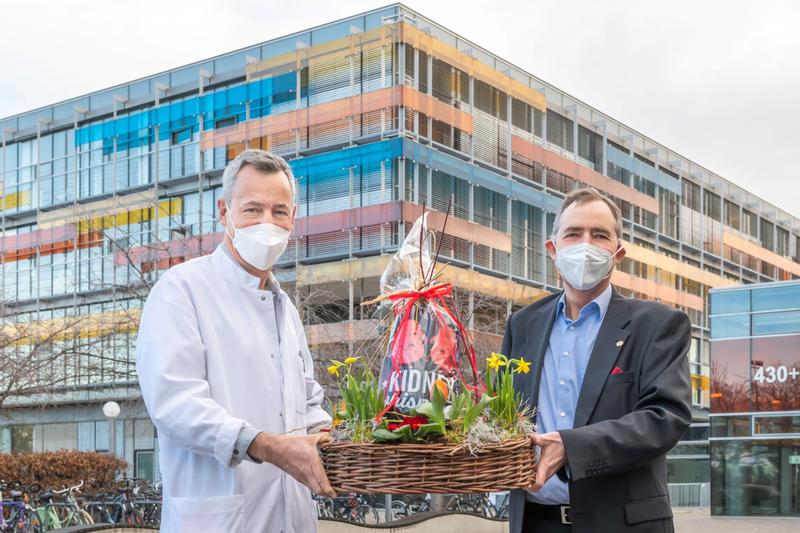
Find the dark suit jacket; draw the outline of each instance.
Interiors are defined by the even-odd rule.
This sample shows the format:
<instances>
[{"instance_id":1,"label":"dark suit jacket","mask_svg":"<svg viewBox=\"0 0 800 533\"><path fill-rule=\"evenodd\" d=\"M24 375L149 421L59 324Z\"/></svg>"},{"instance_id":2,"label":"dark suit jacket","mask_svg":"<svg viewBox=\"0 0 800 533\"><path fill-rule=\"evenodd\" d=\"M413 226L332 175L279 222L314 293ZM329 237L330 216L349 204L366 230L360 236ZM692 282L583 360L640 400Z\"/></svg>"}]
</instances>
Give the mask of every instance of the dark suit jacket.
<instances>
[{"instance_id":1,"label":"dark suit jacket","mask_svg":"<svg viewBox=\"0 0 800 533\"><path fill-rule=\"evenodd\" d=\"M568 476L573 530L578 533L673 532L672 513L667 490L666 452L674 446L691 422L691 390L687 354L691 339L691 324L685 313L658 303L624 298L614 291L591 354L579 396L573 429L561 431L567 457L567 468L558 473L563 480ZM514 383L530 406L536 407L542 368L559 297L560 293L542 299L516 312L508 319L501 352L510 357L533 360L532 371ZM521 533L526 492L512 491L510 509L510 533ZM623 371L612 374L616 366Z\"/></svg>"}]
</instances>

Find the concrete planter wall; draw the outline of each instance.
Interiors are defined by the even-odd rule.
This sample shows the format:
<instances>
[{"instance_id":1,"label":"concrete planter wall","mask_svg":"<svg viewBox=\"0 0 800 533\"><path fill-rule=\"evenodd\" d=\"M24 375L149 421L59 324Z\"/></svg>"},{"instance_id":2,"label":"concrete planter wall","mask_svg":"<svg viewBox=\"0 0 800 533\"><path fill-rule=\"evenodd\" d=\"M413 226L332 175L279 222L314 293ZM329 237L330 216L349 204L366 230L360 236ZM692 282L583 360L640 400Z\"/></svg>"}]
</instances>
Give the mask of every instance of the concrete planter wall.
<instances>
[{"instance_id":1,"label":"concrete planter wall","mask_svg":"<svg viewBox=\"0 0 800 533\"><path fill-rule=\"evenodd\" d=\"M359 526L347 522L332 520L320 520L317 533L467 533L508 533L508 523L504 521L493 520L473 515L461 514L423 513L390 524ZM93 525L89 526L79 526L58 530L53 533L142 533L146 531L157 531L149 527L137 527L113 525Z\"/></svg>"}]
</instances>

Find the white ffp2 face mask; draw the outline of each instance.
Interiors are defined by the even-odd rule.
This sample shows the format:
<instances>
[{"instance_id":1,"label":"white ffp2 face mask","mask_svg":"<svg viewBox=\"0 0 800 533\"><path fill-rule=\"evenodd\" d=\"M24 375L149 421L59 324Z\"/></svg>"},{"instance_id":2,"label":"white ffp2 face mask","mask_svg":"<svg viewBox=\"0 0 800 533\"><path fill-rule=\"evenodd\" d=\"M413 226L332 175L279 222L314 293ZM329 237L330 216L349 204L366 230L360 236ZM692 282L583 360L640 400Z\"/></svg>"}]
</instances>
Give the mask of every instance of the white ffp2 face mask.
<instances>
[{"instance_id":1,"label":"white ffp2 face mask","mask_svg":"<svg viewBox=\"0 0 800 533\"><path fill-rule=\"evenodd\" d=\"M234 235L230 234L226 225L226 232L231 239L234 246L243 260L258 270L267 270L272 267L286 248L290 236L290 232L271 223L262 223L242 228L235 227L230 209L228 208L227 213Z\"/></svg>"},{"instance_id":2,"label":"white ffp2 face mask","mask_svg":"<svg viewBox=\"0 0 800 533\"><path fill-rule=\"evenodd\" d=\"M612 254L597 246L584 242L560 249L556 251L555 263L562 277L574 288L578 290L591 290L611 274L616 253Z\"/></svg>"}]
</instances>

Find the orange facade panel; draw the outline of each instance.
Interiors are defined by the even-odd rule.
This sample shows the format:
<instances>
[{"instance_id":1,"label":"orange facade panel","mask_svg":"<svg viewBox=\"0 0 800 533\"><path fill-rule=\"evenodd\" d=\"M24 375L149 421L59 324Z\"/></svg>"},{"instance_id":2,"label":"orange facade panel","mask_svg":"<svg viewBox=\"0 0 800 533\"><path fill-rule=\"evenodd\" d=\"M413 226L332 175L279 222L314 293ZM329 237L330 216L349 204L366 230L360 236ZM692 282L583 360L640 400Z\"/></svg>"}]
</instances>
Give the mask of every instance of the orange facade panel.
<instances>
[{"instance_id":1,"label":"orange facade panel","mask_svg":"<svg viewBox=\"0 0 800 533\"><path fill-rule=\"evenodd\" d=\"M654 266L667 272L687 278L707 286L714 288L738 285L737 282L713 273L702 270L702 269L657 252L629 242L623 241L627 257L645 264Z\"/></svg>"},{"instance_id":2,"label":"orange facade panel","mask_svg":"<svg viewBox=\"0 0 800 533\"><path fill-rule=\"evenodd\" d=\"M611 278L611 283L616 286L646 295L649 299L658 300L668 304L682 306L700 311L704 310L704 303L701 297L686 293L665 285L657 283L653 280L649 280L628 274L615 269Z\"/></svg>"},{"instance_id":3,"label":"orange facade panel","mask_svg":"<svg viewBox=\"0 0 800 533\"><path fill-rule=\"evenodd\" d=\"M454 107L433 97L407 86L402 86L402 105L408 108L422 113L443 122L469 134L473 133L473 119L470 114L460 109Z\"/></svg>"},{"instance_id":4,"label":"orange facade panel","mask_svg":"<svg viewBox=\"0 0 800 533\"><path fill-rule=\"evenodd\" d=\"M447 224L445 229L444 226L445 215L437 211L426 209L429 214L428 219L429 227L433 230L441 232L444 228L446 234L508 253L512 251L511 235L486 227L480 224L450 215L447 219ZM402 219L409 222L415 221L422 213L422 206L408 202L402 202Z\"/></svg>"},{"instance_id":5,"label":"orange facade panel","mask_svg":"<svg viewBox=\"0 0 800 533\"><path fill-rule=\"evenodd\" d=\"M635 190L613 179L584 166L563 157L557 153L546 149L516 135L512 135L512 152L520 155L569 176L590 186L645 209L655 214L659 214L659 205L657 199Z\"/></svg>"},{"instance_id":6,"label":"orange facade panel","mask_svg":"<svg viewBox=\"0 0 800 533\"><path fill-rule=\"evenodd\" d=\"M791 273L800 277L800 264L764 248L748 240L743 238L728 230L723 230L723 244L744 252L754 257L767 262L783 270Z\"/></svg>"},{"instance_id":7,"label":"orange facade panel","mask_svg":"<svg viewBox=\"0 0 800 533\"><path fill-rule=\"evenodd\" d=\"M285 112L243 122L231 127L204 132L201 139L201 149L205 150L230 144L239 143L269 135L341 120L351 116L392 107L400 104L400 87L391 87L328 102L311 107Z\"/></svg>"},{"instance_id":8,"label":"orange facade panel","mask_svg":"<svg viewBox=\"0 0 800 533\"><path fill-rule=\"evenodd\" d=\"M410 109L423 113L471 134L473 130L473 122L470 114L456 108L407 86L395 86L340 99L297 110L285 112L240 123L230 127L204 132L201 139L201 149L205 150L242 142L270 135L338 121L354 116L402 105Z\"/></svg>"}]
</instances>

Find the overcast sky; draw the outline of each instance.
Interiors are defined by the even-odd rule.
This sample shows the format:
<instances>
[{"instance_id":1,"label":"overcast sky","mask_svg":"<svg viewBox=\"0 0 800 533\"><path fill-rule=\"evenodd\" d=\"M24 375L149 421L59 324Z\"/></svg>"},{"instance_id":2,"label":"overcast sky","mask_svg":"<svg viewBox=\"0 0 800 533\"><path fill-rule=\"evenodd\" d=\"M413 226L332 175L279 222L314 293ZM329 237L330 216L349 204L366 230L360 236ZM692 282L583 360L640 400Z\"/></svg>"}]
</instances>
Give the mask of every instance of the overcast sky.
<instances>
[{"instance_id":1,"label":"overcast sky","mask_svg":"<svg viewBox=\"0 0 800 533\"><path fill-rule=\"evenodd\" d=\"M679 0L659 1L578 0L433 1L407 0L405 4L437 22L800 218L800 1ZM0 7L2 46L0 54L0 117L5 117L267 40L389 3L351 0L218 0L117 2L105 0L1 0Z\"/></svg>"}]
</instances>

